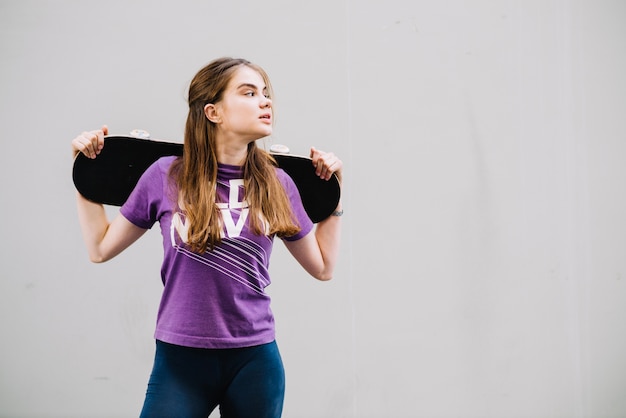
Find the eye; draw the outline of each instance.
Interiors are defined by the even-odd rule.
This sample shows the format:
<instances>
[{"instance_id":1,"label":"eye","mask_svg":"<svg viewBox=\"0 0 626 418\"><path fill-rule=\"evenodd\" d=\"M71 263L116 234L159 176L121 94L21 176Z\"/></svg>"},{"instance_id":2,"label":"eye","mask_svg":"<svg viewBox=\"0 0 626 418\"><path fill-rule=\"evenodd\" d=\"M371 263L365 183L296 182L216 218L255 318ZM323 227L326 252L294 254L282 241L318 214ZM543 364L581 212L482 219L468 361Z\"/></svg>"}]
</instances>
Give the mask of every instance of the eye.
<instances>
[{"instance_id":1,"label":"eye","mask_svg":"<svg viewBox=\"0 0 626 418\"><path fill-rule=\"evenodd\" d=\"M250 90L244 93L245 95L250 97L254 97L256 93L254 91Z\"/></svg>"}]
</instances>

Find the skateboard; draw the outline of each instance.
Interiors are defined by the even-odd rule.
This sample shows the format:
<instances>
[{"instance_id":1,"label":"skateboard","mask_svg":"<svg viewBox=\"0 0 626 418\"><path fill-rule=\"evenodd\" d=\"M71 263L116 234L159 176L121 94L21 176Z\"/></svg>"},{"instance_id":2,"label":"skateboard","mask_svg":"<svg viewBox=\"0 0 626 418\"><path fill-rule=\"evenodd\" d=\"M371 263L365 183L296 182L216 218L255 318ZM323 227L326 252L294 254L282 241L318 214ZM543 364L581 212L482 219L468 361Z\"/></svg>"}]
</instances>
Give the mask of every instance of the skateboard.
<instances>
[{"instance_id":1,"label":"skateboard","mask_svg":"<svg viewBox=\"0 0 626 418\"><path fill-rule=\"evenodd\" d=\"M90 159L79 152L74 161L72 175L75 188L87 199L99 203L116 206L122 206L146 169L159 158L166 156L183 156L183 144L179 143L159 141L132 136L109 135L105 137L105 145L96 159ZM292 178L298 189L306 212L314 223L320 222L330 216L337 206L340 196L340 184L335 174L327 181L319 178L316 174L310 158L289 154L285 146L279 146L279 152L269 151L280 167Z\"/></svg>"}]
</instances>

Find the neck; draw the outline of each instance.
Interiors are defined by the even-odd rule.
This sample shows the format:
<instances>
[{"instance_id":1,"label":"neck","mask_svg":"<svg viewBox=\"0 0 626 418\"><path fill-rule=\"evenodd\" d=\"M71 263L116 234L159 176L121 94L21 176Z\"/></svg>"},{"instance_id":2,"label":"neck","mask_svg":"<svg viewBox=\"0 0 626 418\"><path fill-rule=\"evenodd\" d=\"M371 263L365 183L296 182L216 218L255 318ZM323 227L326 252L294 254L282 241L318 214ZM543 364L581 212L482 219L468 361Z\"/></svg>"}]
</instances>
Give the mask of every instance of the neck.
<instances>
[{"instance_id":1,"label":"neck","mask_svg":"<svg viewBox=\"0 0 626 418\"><path fill-rule=\"evenodd\" d=\"M218 147L217 154L217 158L218 162L223 164L237 166L241 166L244 164L247 154L247 148L234 150L232 149L220 150Z\"/></svg>"},{"instance_id":2,"label":"neck","mask_svg":"<svg viewBox=\"0 0 626 418\"><path fill-rule=\"evenodd\" d=\"M248 151L248 143L241 141L226 140L218 137L216 143L217 147L216 152L218 162L224 164L238 166L240 166L244 164Z\"/></svg>"}]
</instances>

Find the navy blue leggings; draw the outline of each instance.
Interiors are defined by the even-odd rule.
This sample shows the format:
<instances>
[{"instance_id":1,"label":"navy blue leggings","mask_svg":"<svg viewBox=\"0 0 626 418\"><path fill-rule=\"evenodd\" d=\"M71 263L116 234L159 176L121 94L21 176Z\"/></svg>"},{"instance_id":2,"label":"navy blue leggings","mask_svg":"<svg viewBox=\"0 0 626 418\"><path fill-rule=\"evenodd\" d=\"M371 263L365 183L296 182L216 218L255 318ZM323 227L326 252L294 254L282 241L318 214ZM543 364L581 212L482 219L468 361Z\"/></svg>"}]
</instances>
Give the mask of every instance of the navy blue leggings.
<instances>
[{"instance_id":1,"label":"navy blue leggings","mask_svg":"<svg viewBox=\"0 0 626 418\"><path fill-rule=\"evenodd\" d=\"M154 365L149 381L141 418L207 418L219 404L221 418L279 418L282 412L285 387L285 374L279 351L275 342L258 346L232 349L202 349L183 347L157 341Z\"/></svg>"}]
</instances>

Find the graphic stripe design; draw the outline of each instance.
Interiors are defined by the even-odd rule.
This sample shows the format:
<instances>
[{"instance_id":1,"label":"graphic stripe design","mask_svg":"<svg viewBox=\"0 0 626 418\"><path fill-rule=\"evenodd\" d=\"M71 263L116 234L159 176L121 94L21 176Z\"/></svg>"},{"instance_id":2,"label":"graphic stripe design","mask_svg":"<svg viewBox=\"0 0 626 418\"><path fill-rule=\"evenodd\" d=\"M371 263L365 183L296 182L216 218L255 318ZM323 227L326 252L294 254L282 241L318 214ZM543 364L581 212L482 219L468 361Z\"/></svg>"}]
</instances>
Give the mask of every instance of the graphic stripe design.
<instances>
[{"instance_id":1,"label":"graphic stripe design","mask_svg":"<svg viewBox=\"0 0 626 418\"><path fill-rule=\"evenodd\" d=\"M172 244L177 252L209 267L219 272L221 277L228 278L237 282L260 294L264 294L264 288L270 284L268 271L266 267L267 263L267 254L263 248L253 241L242 236L235 238L222 237L221 245L203 254L198 254L190 251L173 241ZM237 274L237 271L243 272L243 275ZM271 240L267 236L266 239Z\"/></svg>"}]
</instances>

